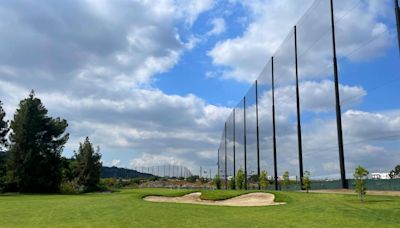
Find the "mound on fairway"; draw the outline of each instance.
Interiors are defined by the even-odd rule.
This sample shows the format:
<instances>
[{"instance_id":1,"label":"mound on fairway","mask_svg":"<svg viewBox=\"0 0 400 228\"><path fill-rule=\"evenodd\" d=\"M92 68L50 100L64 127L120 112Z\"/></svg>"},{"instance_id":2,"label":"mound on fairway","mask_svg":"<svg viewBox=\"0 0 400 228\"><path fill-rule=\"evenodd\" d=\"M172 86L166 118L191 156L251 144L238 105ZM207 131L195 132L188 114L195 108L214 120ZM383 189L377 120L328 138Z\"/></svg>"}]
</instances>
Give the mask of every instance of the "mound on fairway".
<instances>
[{"instance_id":1,"label":"mound on fairway","mask_svg":"<svg viewBox=\"0 0 400 228\"><path fill-rule=\"evenodd\" d=\"M218 201L210 200L202 200L200 197L202 192L195 192L179 197L152 196L148 196L143 198L144 200L154 202L166 202L183 203L198 204L207 205L230 206L263 206L280 205L285 203L280 203L274 202L275 195L268 193L250 193L224 200L216 200Z\"/></svg>"}]
</instances>

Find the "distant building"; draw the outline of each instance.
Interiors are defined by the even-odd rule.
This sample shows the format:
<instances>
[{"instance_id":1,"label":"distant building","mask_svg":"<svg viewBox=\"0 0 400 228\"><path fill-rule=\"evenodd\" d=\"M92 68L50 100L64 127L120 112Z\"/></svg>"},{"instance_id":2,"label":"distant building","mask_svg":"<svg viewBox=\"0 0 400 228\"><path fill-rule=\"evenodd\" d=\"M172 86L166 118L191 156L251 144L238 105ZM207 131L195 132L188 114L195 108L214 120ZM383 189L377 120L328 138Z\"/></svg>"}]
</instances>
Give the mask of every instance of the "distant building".
<instances>
[{"instance_id":1,"label":"distant building","mask_svg":"<svg viewBox=\"0 0 400 228\"><path fill-rule=\"evenodd\" d=\"M391 179L389 175L389 173L371 173L371 178L374 179Z\"/></svg>"}]
</instances>

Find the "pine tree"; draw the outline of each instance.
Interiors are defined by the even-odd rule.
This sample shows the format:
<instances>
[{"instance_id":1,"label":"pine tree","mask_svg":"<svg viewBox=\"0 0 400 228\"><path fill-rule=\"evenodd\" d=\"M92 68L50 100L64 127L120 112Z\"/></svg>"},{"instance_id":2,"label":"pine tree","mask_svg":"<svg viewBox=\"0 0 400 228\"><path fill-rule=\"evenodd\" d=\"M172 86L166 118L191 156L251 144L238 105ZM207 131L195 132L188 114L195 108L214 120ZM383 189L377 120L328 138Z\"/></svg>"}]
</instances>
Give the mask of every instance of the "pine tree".
<instances>
[{"instance_id":1,"label":"pine tree","mask_svg":"<svg viewBox=\"0 0 400 228\"><path fill-rule=\"evenodd\" d=\"M5 151L8 145L7 144L7 135L9 131L9 129L8 122L4 120L5 116L5 112L2 107L2 103L0 100L0 192L2 192L4 188L6 171L6 155Z\"/></svg>"},{"instance_id":2,"label":"pine tree","mask_svg":"<svg viewBox=\"0 0 400 228\"><path fill-rule=\"evenodd\" d=\"M59 118L54 119L47 116L47 110L42 103L40 99L36 98L32 90L28 98L21 101L12 121L11 126L12 131L10 135L11 144L8 159L8 166L7 175L10 183L15 185L19 192L58 192L61 179L61 155L64 144L67 142L69 135L65 131L68 125L66 120L62 120Z\"/></svg>"},{"instance_id":3,"label":"pine tree","mask_svg":"<svg viewBox=\"0 0 400 228\"><path fill-rule=\"evenodd\" d=\"M100 174L102 165L100 160L102 155L99 152L99 146L96 151L95 151L88 137L87 136L83 144L80 144L78 152L75 156L76 156L76 167L75 173L77 173L77 183L84 187L84 191L89 192L87 191L92 191L97 190L100 179Z\"/></svg>"},{"instance_id":4,"label":"pine tree","mask_svg":"<svg viewBox=\"0 0 400 228\"><path fill-rule=\"evenodd\" d=\"M9 131L9 129L8 122L4 120L6 114L3 108L2 107L2 103L0 100L0 152L4 152L7 147L7 135Z\"/></svg>"}]
</instances>

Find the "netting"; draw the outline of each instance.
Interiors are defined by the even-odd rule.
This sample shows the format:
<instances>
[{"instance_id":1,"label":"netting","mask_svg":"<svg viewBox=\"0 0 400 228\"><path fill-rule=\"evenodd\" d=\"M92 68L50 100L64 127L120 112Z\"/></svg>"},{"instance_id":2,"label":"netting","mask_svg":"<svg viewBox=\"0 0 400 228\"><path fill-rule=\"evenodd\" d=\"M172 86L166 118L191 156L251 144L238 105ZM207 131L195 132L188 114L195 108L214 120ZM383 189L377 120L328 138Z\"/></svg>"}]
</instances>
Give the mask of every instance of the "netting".
<instances>
[{"instance_id":1,"label":"netting","mask_svg":"<svg viewBox=\"0 0 400 228\"><path fill-rule=\"evenodd\" d=\"M258 179L258 175L257 170L258 170L257 157L257 152L258 154L257 147L257 123L256 116L257 118L256 109L256 88L254 83L249 90L246 95L246 144L247 166L247 170L248 184L252 184L256 183Z\"/></svg>"},{"instance_id":2,"label":"netting","mask_svg":"<svg viewBox=\"0 0 400 228\"><path fill-rule=\"evenodd\" d=\"M255 84L252 84L244 99L239 103L227 121L228 163L227 172L230 177L240 168L247 169L247 177L250 184L257 182L258 169L267 171L270 179L274 176L275 167L281 180L285 172L289 173L290 179L299 181L301 160L303 164L303 170L311 173L312 180L324 180L312 185L316 188L337 188L342 187L342 182L338 181L343 170L339 163L340 139L343 138L344 149L343 153L347 178L352 178L354 170L358 165L362 165L372 172L388 172L400 163L400 157L396 156L400 143L400 115L397 91L400 81L399 63L395 21L389 0L377 2L357 0L353 1L339 0L333 1L333 11L329 0L314 2L279 47L262 71ZM274 166L273 148L272 81L274 82L277 166ZM337 68L335 68L334 49L337 53ZM236 154L234 164L232 159L234 145ZM339 130L342 125L343 131L342 138ZM298 182L292 182L297 184L292 189L299 188ZM299 160L301 150L303 159Z\"/></svg>"}]
</instances>

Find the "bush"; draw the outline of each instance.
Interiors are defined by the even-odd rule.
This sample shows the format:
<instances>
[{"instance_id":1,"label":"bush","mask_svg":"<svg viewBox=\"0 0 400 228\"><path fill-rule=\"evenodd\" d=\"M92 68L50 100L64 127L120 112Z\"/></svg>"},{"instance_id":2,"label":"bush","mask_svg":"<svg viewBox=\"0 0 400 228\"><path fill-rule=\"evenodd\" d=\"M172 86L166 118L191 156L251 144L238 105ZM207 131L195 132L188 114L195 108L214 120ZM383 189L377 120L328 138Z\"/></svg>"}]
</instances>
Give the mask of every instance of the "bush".
<instances>
[{"instance_id":1,"label":"bush","mask_svg":"<svg viewBox=\"0 0 400 228\"><path fill-rule=\"evenodd\" d=\"M221 180L219 175L216 175L214 179L214 183L217 189L221 189Z\"/></svg>"},{"instance_id":2,"label":"bush","mask_svg":"<svg viewBox=\"0 0 400 228\"><path fill-rule=\"evenodd\" d=\"M235 177L232 177L230 181L229 182L229 186L231 190L232 188L232 190L236 189L236 182Z\"/></svg>"},{"instance_id":3,"label":"bush","mask_svg":"<svg viewBox=\"0 0 400 228\"><path fill-rule=\"evenodd\" d=\"M245 186L245 175L242 169L240 169L237 171L236 180L236 185L238 189L243 189Z\"/></svg>"},{"instance_id":4,"label":"bush","mask_svg":"<svg viewBox=\"0 0 400 228\"><path fill-rule=\"evenodd\" d=\"M259 178L259 185L261 189L264 189L268 187L269 183L267 177L268 175L266 171L262 171Z\"/></svg>"},{"instance_id":5,"label":"bush","mask_svg":"<svg viewBox=\"0 0 400 228\"><path fill-rule=\"evenodd\" d=\"M361 201L363 201L366 194L366 189L364 185L364 180L367 176L369 173L369 171L364 168L365 167L359 166L355 169L354 175L355 179L355 190L358 194Z\"/></svg>"},{"instance_id":6,"label":"bush","mask_svg":"<svg viewBox=\"0 0 400 228\"><path fill-rule=\"evenodd\" d=\"M79 186L72 182L62 182L60 186L60 193L65 194L78 194L80 193L79 188Z\"/></svg>"},{"instance_id":7,"label":"bush","mask_svg":"<svg viewBox=\"0 0 400 228\"><path fill-rule=\"evenodd\" d=\"M285 188L287 190L290 184L289 173L288 171L285 171L283 175L283 179L282 184Z\"/></svg>"},{"instance_id":8,"label":"bush","mask_svg":"<svg viewBox=\"0 0 400 228\"><path fill-rule=\"evenodd\" d=\"M309 171L305 171L304 173L302 183L303 181L302 185L303 189L305 189L307 193L309 192L311 185L310 177L310 173Z\"/></svg>"}]
</instances>

